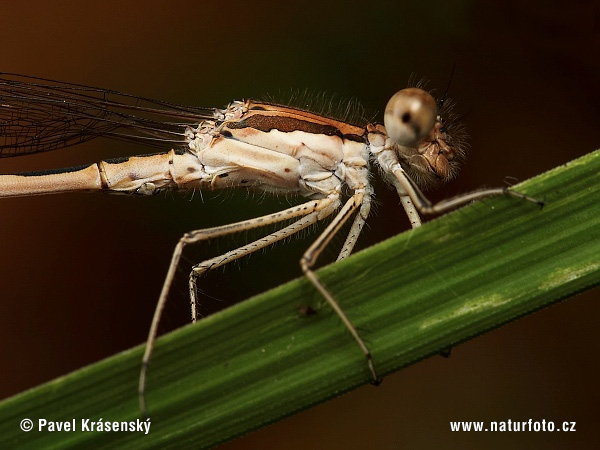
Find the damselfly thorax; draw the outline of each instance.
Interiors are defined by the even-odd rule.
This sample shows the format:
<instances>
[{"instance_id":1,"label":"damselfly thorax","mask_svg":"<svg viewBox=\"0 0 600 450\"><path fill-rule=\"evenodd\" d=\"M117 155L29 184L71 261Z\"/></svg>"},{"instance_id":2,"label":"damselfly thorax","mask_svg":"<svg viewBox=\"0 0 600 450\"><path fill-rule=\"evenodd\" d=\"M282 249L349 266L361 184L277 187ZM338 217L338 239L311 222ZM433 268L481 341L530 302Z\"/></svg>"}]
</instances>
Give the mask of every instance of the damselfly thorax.
<instances>
[{"instance_id":1,"label":"damselfly thorax","mask_svg":"<svg viewBox=\"0 0 600 450\"><path fill-rule=\"evenodd\" d=\"M394 95L385 109L384 124L338 119L292 107L250 100L232 102L226 109L189 108L101 89L5 74L0 80L0 156L11 156L60 148L101 136L147 143L156 146L172 146L167 152L103 161L75 168L0 176L0 197L6 197L95 190L131 194L150 195L167 190L242 188L305 197L305 202L275 213L231 224L187 232L176 245L150 329L140 377L140 408L146 411L144 394L147 370L160 319L184 246L204 240L274 224L288 224L258 240L193 266L190 276L189 285L193 322L197 319L196 284L202 274L284 239L328 217L334 217L325 229L309 247L300 262L303 272L341 319L365 355L372 382L379 382L374 362L367 346L340 306L313 271L317 258L336 233L352 218L352 223L337 260L343 259L351 253L369 215L373 193L370 166L374 165L386 181L395 188L413 227L421 225L419 213L442 213L474 200L493 195L509 195L531 201L538 201L504 188L480 190L434 204L428 201L420 189L453 178L464 155L464 146L445 116L445 98L436 103L430 93L418 88L403 89Z\"/></svg>"}]
</instances>

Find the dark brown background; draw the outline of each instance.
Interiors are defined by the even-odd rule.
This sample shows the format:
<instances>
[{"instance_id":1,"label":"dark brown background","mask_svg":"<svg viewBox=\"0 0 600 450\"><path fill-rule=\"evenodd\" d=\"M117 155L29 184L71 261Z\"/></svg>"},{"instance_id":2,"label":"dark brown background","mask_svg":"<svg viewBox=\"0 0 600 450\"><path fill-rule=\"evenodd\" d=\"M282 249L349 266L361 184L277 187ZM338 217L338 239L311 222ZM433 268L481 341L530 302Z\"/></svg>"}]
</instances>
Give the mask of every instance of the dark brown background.
<instances>
[{"instance_id":1,"label":"dark brown background","mask_svg":"<svg viewBox=\"0 0 600 450\"><path fill-rule=\"evenodd\" d=\"M299 2L229 1L202 7L203 2L97 2L92 6L76 2L31 2L3 7L0 19L0 69L103 87L184 104L221 107L232 99L307 88L361 99L366 107L381 111L391 94L405 86L411 73L429 78L431 87L445 88L453 65L457 66L451 89L470 133L471 154L459 180L431 195L437 199L482 186L500 185L507 175L522 180L600 147L598 116L600 110L599 9L590 2L483 2L421 2ZM4 200L0 201L0 398L8 396L143 342L175 241L184 231L242 219L279 208L278 201L253 202L244 195L206 195L204 200L171 194L154 198L133 198L86 194ZM381 388L366 387L223 447L228 449L255 448L507 448L583 448L598 440L598 307L598 290L563 302L456 348L449 360L435 356L387 378ZM210 277L206 284L208 307L222 307L300 275L297 259L310 240L299 240L270 252ZM1 173L76 165L108 157L147 152L122 143L100 141L43 155L0 161ZM526 420L577 421L577 433L450 433L449 420ZM360 245L364 246L401 232L407 225L394 193L378 185L379 206ZM187 322L186 265L182 268L163 328L163 332ZM196 261L234 243L227 241L187 255Z\"/></svg>"}]
</instances>

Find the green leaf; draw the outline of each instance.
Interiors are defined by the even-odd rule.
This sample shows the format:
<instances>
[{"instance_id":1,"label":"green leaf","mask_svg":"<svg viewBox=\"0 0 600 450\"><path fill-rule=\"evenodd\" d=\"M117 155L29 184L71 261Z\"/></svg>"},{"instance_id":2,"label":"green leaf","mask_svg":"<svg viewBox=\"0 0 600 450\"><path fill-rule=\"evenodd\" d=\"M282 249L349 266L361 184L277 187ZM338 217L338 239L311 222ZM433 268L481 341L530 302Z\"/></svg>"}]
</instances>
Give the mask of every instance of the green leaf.
<instances>
[{"instance_id":1,"label":"green leaf","mask_svg":"<svg viewBox=\"0 0 600 450\"><path fill-rule=\"evenodd\" d=\"M106 422L134 421L140 418L137 400L137 382L142 350L140 346L6 400L0 403L0 439L2 447L45 448L57 445L148 447L170 445L213 446L302 410L369 382L369 370L357 345L328 306L305 280L300 278L159 339L149 372L147 401L151 418L150 432L83 432L81 419ZM378 372L384 375L600 283L600 150L519 185L514 189L547 202L541 211L536 205L506 197L488 199L468 206L320 270L319 275L352 320L371 349ZM37 430L39 420L75 421L78 432L60 433ZM32 419L35 428L26 434L18 426L23 418ZM307 315L300 311L309 305L317 314Z\"/></svg>"}]
</instances>

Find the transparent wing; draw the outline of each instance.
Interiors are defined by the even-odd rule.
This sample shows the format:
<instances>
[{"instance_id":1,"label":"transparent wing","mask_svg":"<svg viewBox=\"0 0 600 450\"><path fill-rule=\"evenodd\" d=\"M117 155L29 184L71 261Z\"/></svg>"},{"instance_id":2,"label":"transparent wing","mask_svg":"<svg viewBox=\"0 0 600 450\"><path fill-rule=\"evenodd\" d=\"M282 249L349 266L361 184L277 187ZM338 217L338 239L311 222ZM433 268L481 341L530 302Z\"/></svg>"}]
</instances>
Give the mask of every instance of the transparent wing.
<instances>
[{"instance_id":1,"label":"transparent wing","mask_svg":"<svg viewBox=\"0 0 600 450\"><path fill-rule=\"evenodd\" d=\"M0 157L9 157L47 151L74 145L102 136L118 139L131 140L159 147L186 144L184 133L187 126L196 124L202 120L214 118L215 109L180 106L166 102L124 94L115 91L21 75L0 72Z\"/></svg>"}]
</instances>

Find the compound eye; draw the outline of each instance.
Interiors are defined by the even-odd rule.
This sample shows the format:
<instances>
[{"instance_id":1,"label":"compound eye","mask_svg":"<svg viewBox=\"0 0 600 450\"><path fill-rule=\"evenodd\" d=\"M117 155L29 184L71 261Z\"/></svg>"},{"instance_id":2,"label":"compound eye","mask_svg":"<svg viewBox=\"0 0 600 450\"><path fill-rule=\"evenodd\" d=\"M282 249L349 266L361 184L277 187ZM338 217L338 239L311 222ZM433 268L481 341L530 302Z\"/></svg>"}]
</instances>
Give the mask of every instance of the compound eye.
<instances>
[{"instance_id":1,"label":"compound eye","mask_svg":"<svg viewBox=\"0 0 600 450\"><path fill-rule=\"evenodd\" d=\"M437 106L433 97L427 92L418 88L407 88L396 93L389 101L386 107L384 117L384 123L388 136L397 144L408 147L415 147L419 145L423 139L429 136L435 124L437 116Z\"/></svg>"}]
</instances>

